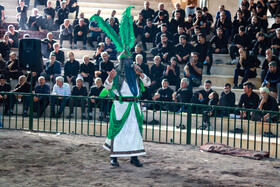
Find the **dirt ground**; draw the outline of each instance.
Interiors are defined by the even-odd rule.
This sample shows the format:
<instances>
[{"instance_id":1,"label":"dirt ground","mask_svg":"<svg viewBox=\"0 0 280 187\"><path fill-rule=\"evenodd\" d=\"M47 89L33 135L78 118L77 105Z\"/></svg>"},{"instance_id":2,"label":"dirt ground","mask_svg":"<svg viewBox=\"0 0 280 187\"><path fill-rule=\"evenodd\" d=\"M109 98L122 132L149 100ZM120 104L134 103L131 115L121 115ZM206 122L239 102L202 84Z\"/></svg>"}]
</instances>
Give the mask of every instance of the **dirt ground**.
<instances>
[{"instance_id":1,"label":"dirt ground","mask_svg":"<svg viewBox=\"0 0 280 187\"><path fill-rule=\"evenodd\" d=\"M144 168L137 168L131 165L128 158L119 158L120 168L113 168L109 163L109 153L102 148L105 138L91 137L88 136L36 133L24 131L16 131L0 130L0 186L73 186L77 187L82 186L280 186L280 161L276 159L268 159L260 161L252 160L248 159L203 152L199 151L198 147L182 145L171 145L145 142L145 147L147 155L139 158L144 163Z\"/></svg>"}]
</instances>

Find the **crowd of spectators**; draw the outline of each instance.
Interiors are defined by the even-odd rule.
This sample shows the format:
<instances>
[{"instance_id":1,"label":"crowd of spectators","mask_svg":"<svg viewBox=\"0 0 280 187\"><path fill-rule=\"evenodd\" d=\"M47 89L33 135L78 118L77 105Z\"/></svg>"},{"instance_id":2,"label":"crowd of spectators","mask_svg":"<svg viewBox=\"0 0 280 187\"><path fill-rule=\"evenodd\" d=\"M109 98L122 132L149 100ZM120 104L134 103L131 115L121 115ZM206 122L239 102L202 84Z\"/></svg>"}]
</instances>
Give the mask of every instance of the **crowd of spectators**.
<instances>
[{"instance_id":1,"label":"crowd of spectators","mask_svg":"<svg viewBox=\"0 0 280 187\"><path fill-rule=\"evenodd\" d=\"M203 89L193 93L193 87L198 87L202 84L203 70L205 65L207 75L211 75L211 67L213 63L213 54L229 54L232 60L229 64L235 64L233 88L244 89L245 93L241 96L238 107L262 109L266 102L274 101L280 103L280 75L279 71L280 65L279 59L280 39L280 2L260 0L256 3L252 0L248 1L244 0L235 14L225 9L225 5L220 5L214 21L206 6L202 9L194 6L196 1L189 2L185 12L177 2L175 6L176 8L169 17L169 12L164 9L164 4L160 3L156 11L150 8L150 4L147 0L134 23L135 45L132 55L134 61L152 81L151 86L147 88L143 94L142 99L162 101L193 103L206 105L235 106L235 96L231 89L232 85L228 83L224 85L224 90L220 95L211 89L211 80L205 81ZM73 117L73 105L79 105L82 109L82 118L86 118L86 100L80 99L69 100L69 95L80 96L90 96L91 100L88 104L90 117L92 120L92 106L102 104L94 98L100 95L103 88L102 84L106 79L108 74L115 66L117 59L116 47L109 37L104 34L96 22L87 20L83 13L79 13L79 8L77 0L57 1L56 7L52 8L51 0L47 2L41 16L38 9L34 8L31 17L27 17L28 6L25 0L20 0L17 9L17 17L20 30L30 30L48 33L46 38L42 40L42 53L45 58L49 58L42 72L35 72L39 83L35 88L35 93L51 93L63 97L36 97L33 102L39 102L41 107L35 109L40 110L36 115L41 116L45 107L50 103L52 116L60 117L66 105L70 105L70 111L69 118ZM1 91L12 91L8 85L11 79L19 79L19 82L13 92L30 92L30 86L24 73L21 69L15 53L10 53L11 47L18 48L19 35L14 26L9 25L3 40L0 44L0 80L4 79L3 84L6 90ZM77 41L83 41L83 49L87 49L87 43L96 50L92 58L88 55L84 56L81 64L75 57L74 52L68 52L66 61L62 47L64 40L69 40L70 48L77 49ZM259 96L252 90L254 85L247 80L257 76L257 69L262 64L261 78L262 86L268 89L261 89L262 99L259 104ZM209 117L213 115L213 107L206 110L200 108L204 118L201 129L210 128ZM117 34L119 33L119 22L115 15L117 11L113 10L110 18L105 19ZM12 99L3 98L6 106L5 113L12 114L14 103L20 100L18 96ZM151 43L154 64L149 68L147 64L147 43ZM103 113L102 118L108 116L110 104L105 102L101 106ZM275 18L275 22L268 31L267 11ZM24 108L24 115L27 115L28 105L28 98L23 96ZM72 25L67 16L75 11L75 19ZM164 108L161 109L180 111L185 111L184 107ZM55 31L59 29L59 43L50 31ZM3 6L0 6L2 23L5 17ZM54 87L46 86L45 81L51 81ZM266 58L263 63L258 60L259 55ZM89 83L89 95L85 85L84 81ZM55 103L61 106L55 114ZM182 77L179 64L184 65ZM221 115L229 115L227 111L220 111ZM239 85L238 76L244 77ZM251 115L242 113L243 117L248 117ZM96 14L102 16L100 9ZM265 95L268 91L272 98ZM43 2L36 0L36 5Z\"/></svg>"}]
</instances>

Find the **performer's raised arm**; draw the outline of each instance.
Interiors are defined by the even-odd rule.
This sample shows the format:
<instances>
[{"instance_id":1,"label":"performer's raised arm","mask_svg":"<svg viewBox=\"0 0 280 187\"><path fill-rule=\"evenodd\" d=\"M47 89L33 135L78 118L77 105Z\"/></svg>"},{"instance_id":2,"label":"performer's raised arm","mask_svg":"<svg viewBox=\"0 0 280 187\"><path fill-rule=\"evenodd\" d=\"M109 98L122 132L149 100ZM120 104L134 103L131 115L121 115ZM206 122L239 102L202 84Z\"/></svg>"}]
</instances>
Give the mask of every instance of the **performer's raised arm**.
<instances>
[{"instance_id":1,"label":"performer's raised arm","mask_svg":"<svg viewBox=\"0 0 280 187\"><path fill-rule=\"evenodd\" d=\"M110 89L111 89L113 84L113 80L116 75L116 72L113 68L110 72L106 72L108 73L108 77L105 81L104 85L105 89L109 90Z\"/></svg>"},{"instance_id":2,"label":"performer's raised arm","mask_svg":"<svg viewBox=\"0 0 280 187\"><path fill-rule=\"evenodd\" d=\"M134 64L134 69L136 73L137 74L141 77L140 78L144 85L146 87L150 86L151 82L150 78L146 75L145 75L141 69L138 65Z\"/></svg>"}]
</instances>

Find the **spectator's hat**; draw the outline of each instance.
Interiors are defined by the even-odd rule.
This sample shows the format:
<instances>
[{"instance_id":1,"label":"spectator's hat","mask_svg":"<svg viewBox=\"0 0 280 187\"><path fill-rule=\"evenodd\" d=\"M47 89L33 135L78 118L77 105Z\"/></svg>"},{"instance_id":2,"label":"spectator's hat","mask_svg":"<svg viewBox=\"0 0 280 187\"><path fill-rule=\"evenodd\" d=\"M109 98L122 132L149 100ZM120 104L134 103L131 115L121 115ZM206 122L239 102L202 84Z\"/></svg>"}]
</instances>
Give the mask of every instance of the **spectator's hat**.
<instances>
[{"instance_id":1,"label":"spectator's hat","mask_svg":"<svg viewBox=\"0 0 280 187\"><path fill-rule=\"evenodd\" d=\"M0 74L0 79L6 79L6 77L2 74Z\"/></svg>"}]
</instances>

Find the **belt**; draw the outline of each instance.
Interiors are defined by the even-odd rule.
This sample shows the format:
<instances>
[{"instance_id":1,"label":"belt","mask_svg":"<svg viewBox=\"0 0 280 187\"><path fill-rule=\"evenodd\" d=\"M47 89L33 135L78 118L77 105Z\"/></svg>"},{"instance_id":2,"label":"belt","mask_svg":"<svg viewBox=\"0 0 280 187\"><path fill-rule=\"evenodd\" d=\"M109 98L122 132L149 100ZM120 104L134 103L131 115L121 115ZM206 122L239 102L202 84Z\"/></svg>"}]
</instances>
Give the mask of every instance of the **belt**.
<instances>
[{"instance_id":1,"label":"belt","mask_svg":"<svg viewBox=\"0 0 280 187\"><path fill-rule=\"evenodd\" d=\"M138 98L130 97L124 97L123 96L122 101L130 102L134 101L138 101L139 99ZM115 96L115 100L119 100L119 97L117 96Z\"/></svg>"}]
</instances>

